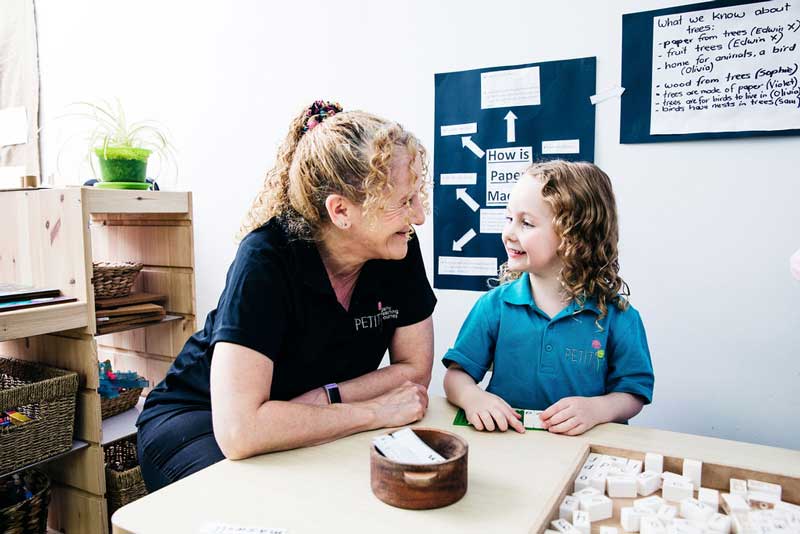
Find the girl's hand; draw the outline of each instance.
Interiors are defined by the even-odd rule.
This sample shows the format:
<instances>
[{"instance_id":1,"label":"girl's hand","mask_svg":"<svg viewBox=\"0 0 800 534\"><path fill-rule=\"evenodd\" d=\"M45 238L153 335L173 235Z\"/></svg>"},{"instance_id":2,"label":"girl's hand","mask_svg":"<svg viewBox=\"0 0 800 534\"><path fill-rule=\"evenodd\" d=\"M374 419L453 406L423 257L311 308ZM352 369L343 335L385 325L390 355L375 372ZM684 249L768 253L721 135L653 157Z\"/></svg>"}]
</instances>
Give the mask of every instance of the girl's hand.
<instances>
[{"instance_id":1,"label":"girl's hand","mask_svg":"<svg viewBox=\"0 0 800 534\"><path fill-rule=\"evenodd\" d=\"M604 410L603 397L566 397L553 404L539 415L545 429L552 433L571 435L580 435L597 425L606 421L603 414Z\"/></svg>"},{"instance_id":2,"label":"girl's hand","mask_svg":"<svg viewBox=\"0 0 800 534\"><path fill-rule=\"evenodd\" d=\"M491 431L498 430L504 432L510 427L520 433L524 433L525 429L521 420L521 416L502 399L498 396L477 388L469 397L462 407L468 420L479 432L484 430Z\"/></svg>"}]
</instances>

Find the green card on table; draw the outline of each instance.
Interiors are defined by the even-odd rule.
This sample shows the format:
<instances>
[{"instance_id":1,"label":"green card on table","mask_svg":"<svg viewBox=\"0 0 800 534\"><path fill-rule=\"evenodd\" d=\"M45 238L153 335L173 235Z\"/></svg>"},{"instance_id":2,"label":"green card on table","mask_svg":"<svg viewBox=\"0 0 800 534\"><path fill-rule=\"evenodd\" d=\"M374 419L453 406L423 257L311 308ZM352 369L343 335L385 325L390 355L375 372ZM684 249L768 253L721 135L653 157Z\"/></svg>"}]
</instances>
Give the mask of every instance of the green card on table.
<instances>
[{"instance_id":1,"label":"green card on table","mask_svg":"<svg viewBox=\"0 0 800 534\"><path fill-rule=\"evenodd\" d=\"M539 414L543 411L537 410L533 410L515 409L522 417L524 427L528 430L545 430L541 425ZM459 408L452 425L459 426L472 426L468 420L463 409Z\"/></svg>"}]
</instances>

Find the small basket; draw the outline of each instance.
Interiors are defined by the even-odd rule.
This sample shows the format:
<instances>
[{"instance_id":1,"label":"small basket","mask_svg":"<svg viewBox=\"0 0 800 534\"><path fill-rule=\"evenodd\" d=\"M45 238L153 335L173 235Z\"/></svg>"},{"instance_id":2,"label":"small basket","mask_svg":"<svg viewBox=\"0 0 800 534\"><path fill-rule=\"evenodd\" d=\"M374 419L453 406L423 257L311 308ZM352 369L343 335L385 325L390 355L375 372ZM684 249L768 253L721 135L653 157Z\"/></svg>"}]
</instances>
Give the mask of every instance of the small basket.
<instances>
[{"instance_id":1,"label":"small basket","mask_svg":"<svg viewBox=\"0 0 800 534\"><path fill-rule=\"evenodd\" d=\"M0 509L0 525L4 534L47 534L48 507L50 500L50 479L42 472L35 469L30 469L21 474L26 485L33 495L32 497L16 504Z\"/></svg>"},{"instance_id":2,"label":"small basket","mask_svg":"<svg viewBox=\"0 0 800 534\"><path fill-rule=\"evenodd\" d=\"M15 410L29 417L32 421L0 429L0 473L6 473L70 450L72 445L78 378L77 373L16 359L0 358L0 410Z\"/></svg>"},{"instance_id":3,"label":"small basket","mask_svg":"<svg viewBox=\"0 0 800 534\"><path fill-rule=\"evenodd\" d=\"M137 275L142 268L144 264L136 262L122 262L118 263L110 262L93 262L93 272L92 283L94 287L95 298L100 299L125 297L129 295Z\"/></svg>"},{"instance_id":4,"label":"small basket","mask_svg":"<svg viewBox=\"0 0 800 534\"><path fill-rule=\"evenodd\" d=\"M138 461L136 442L135 436L114 442L104 447L106 482L109 520L117 509L148 494Z\"/></svg>"},{"instance_id":5,"label":"small basket","mask_svg":"<svg viewBox=\"0 0 800 534\"><path fill-rule=\"evenodd\" d=\"M106 419L114 415L124 412L133 407L137 404L143 389L144 388L136 388L132 389L121 389L117 398L101 398L101 419Z\"/></svg>"}]
</instances>

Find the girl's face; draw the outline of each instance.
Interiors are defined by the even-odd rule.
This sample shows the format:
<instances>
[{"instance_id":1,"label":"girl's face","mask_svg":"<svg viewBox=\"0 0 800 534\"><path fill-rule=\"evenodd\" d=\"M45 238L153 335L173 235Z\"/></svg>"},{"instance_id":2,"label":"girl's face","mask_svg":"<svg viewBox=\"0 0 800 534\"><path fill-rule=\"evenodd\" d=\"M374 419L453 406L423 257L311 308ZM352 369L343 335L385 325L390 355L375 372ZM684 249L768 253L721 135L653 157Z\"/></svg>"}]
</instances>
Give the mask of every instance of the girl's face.
<instances>
[{"instance_id":1,"label":"girl's face","mask_svg":"<svg viewBox=\"0 0 800 534\"><path fill-rule=\"evenodd\" d=\"M359 209L353 222L353 231L359 235L354 236L364 245L367 258L375 259L389 259L394 260L403 259L408 251L408 234L412 225L422 225L426 219L420 196L420 192L425 185L420 162L415 159L413 167L416 174L419 178L415 180L409 169L411 157L405 149L396 149L392 157L389 178L393 189L384 209L378 212L375 219L369 221Z\"/></svg>"},{"instance_id":2,"label":"girl's face","mask_svg":"<svg viewBox=\"0 0 800 534\"><path fill-rule=\"evenodd\" d=\"M556 253L561 241L555 233L553 227L553 212L542 196L542 182L526 173L513 187L507 208L506 221L502 234L502 238L508 257L508 266L511 271L521 272L525 271L542 277L556 277L561 270L562 262Z\"/></svg>"}]
</instances>

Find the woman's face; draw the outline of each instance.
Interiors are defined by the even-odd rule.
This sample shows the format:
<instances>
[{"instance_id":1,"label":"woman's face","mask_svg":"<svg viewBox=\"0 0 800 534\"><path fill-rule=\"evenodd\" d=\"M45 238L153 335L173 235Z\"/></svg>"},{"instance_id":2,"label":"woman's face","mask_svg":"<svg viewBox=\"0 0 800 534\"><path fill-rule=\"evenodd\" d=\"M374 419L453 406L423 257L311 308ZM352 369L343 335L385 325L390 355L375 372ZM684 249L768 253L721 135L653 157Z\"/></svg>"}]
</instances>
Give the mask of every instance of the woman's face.
<instances>
[{"instance_id":1,"label":"woman's face","mask_svg":"<svg viewBox=\"0 0 800 534\"><path fill-rule=\"evenodd\" d=\"M358 210L354 217L351 235L363 244L365 256L371 259L387 259L396 260L405 258L408 250L408 235L412 225L424 224L425 218L420 192L425 185L419 160L415 158L412 165L412 158L404 148L397 148L393 155L389 175L392 191L384 208L379 210L372 219L365 217L362 210ZM410 169L410 164L419 178L415 179Z\"/></svg>"}]
</instances>

